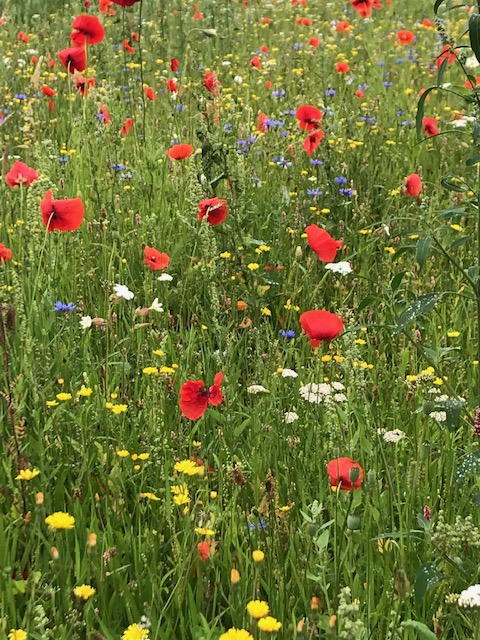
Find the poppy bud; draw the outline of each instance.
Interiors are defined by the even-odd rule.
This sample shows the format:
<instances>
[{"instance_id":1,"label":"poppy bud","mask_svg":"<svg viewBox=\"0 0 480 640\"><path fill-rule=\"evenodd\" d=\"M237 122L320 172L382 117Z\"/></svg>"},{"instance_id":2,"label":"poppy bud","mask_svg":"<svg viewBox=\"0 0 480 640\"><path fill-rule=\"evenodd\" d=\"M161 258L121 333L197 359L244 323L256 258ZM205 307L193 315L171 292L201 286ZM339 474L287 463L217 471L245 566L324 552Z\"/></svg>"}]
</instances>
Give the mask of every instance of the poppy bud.
<instances>
[{"instance_id":1,"label":"poppy bud","mask_svg":"<svg viewBox=\"0 0 480 640\"><path fill-rule=\"evenodd\" d=\"M230 581L232 585L237 585L240 581L240 575L238 570L234 568L232 568L230 574Z\"/></svg>"},{"instance_id":2,"label":"poppy bud","mask_svg":"<svg viewBox=\"0 0 480 640\"><path fill-rule=\"evenodd\" d=\"M353 486L356 483L360 476L360 469L357 467L352 467L349 472L349 476L350 480Z\"/></svg>"},{"instance_id":3,"label":"poppy bud","mask_svg":"<svg viewBox=\"0 0 480 640\"><path fill-rule=\"evenodd\" d=\"M301 259L303 254L303 252L301 246L297 246L295 252L295 258L297 259Z\"/></svg>"},{"instance_id":4,"label":"poppy bud","mask_svg":"<svg viewBox=\"0 0 480 640\"><path fill-rule=\"evenodd\" d=\"M203 29L202 32L205 36L212 38L216 37L217 35L217 30L215 29Z\"/></svg>"},{"instance_id":5,"label":"poppy bud","mask_svg":"<svg viewBox=\"0 0 480 640\"><path fill-rule=\"evenodd\" d=\"M59 553L57 548L53 546L50 550L52 558L54 561L58 561L59 557Z\"/></svg>"},{"instance_id":6,"label":"poppy bud","mask_svg":"<svg viewBox=\"0 0 480 640\"><path fill-rule=\"evenodd\" d=\"M350 514L347 518L347 528L352 531L356 531L360 529L361 522L359 517Z\"/></svg>"}]
</instances>

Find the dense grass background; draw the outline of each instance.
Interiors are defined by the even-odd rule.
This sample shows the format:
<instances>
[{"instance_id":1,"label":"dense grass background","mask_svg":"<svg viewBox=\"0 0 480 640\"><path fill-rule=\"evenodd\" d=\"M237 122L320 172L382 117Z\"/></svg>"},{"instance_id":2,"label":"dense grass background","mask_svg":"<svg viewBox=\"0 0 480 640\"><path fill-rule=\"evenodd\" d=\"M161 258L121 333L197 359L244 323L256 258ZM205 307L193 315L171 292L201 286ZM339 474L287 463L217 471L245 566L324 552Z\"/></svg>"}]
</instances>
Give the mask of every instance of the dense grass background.
<instances>
[{"instance_id":1,"label":"dense grass background","mask_svg":"<svg viewBox=\"0 0 480 640\"><path fill-rule=\"evenodd\" d=\"M18 158L42 174L30 188L12 189L2 182L0 240L12 250L12 260L1 265L2 347L0 377L3 454L0 469L0 634L23 628L30 639L116 638L145 615L151 623L149 638L217 638L231 626L263 636L245 610L250 599L267 600L272 614L284 624L276 637L420 638L419 631L399 625L417 619L442 638L471 638L478 620L444 598L479 581L478 480L478 442L471 430L478 402L476 305L462 272L476 263L478 166L464 166L474 152L470 131L449 124L462 113L473 115L460 97L432 91L424 115L439 118L442 135L417 143L415 120L419 91L437 82L435 60L442 46L435 29L421 24L433 15L433 1L392 2L364 21L345 3L220 3L146 2L104 17L106 40L88 49L87 77L95 77L95 88L83 99L56 57L69 43L70 26L83 2L30 1L0 4L6 22L0 27L1 141L4 174ZM224 403L195 423L180 416L179 387L188 379L202 379L210 386L217 371L224 372ZM50 187L57 198L82 197L86 219L76 233L47 233L38 204ZM336 340L313 351L299 325L299 313L316 307L342 315L347 330ZM345 242L336 259L351 261L353 274L338 277L327 271L308 246L303 229L314 222ZM325 139L309 160L294 113L302 103L323 107ZM366 476L359 491L331 491L326 468L330 459L348 456L362 465ZM303 384L342 382L346 401L311 404L299 394ZM215 195L228 200L229 218L216 228L198 222L197 202ZM429 416L438 395L466 400L459 423L451 428ZM398 317L420 294L441 293L435 309L394 333ZM144 245L169 253L171 282L163 282L142 262ZM74 530L50 532L44 518L61 510L75 517ZM174 472L175 462L192 457L203 460L205 474L191 477ZM191 143L197 151L187 161L174 163L165 154L173 142ZM467 28L465 11L444 13L449 32L460 38ZM402 192L405 177L420 170L424 186L419 200ZM442 188L441 179L450 172L462 176L469 185L462 193ZM223 87L215 98L202 85L204 70L213 70ZM213 529L209 558L201 560L197 545L204 540L197 527ZM126 284L135 294L133 301L112 301L113 284ZM191 503L177 506L171 488L187 484ZM411 48L397 44L396 30L409 29L417 36ZM256 126L259 112L283 123L263 133ZM428 234L438 240L424 261L417 240ZM464 85L460 67L448 67L442 82ZM97 593L83 604L72 591L85 582ZM39 87L45 82L56 91L53 113ZM104 318L103 326L81 329L81 316ZM64 314L53 311L56 300L75 303L77 310ZM386 442L381 430L405 432L399 443ZM41 472L29 482L15 479L25 467ZM158 297L166 312L140 315ZM181 87L175 100L165 87L173 76ZM126 117L133 117L133 131L125 137L119 132ZM100 103L109 106L111 125L98 118ZM334 22L347 19L352 25L348 34L336 31ZM340 76L334 69L339 60L348 60L350 72ZM114 414L105 403L127 404L126 412ZM142 84L154 87L156 101L146 100ZM249 61L265 45L258 70ZM352 606L344 606L344 587L350 587ZM181 62L176 75L169 70L172 56ZM254 549L266 553L262 563L252 561ZM298 378L282 377L283 367L297 371ZM253 384L265 386L267 393L248 393ZM285 423L286 411L299 414L295 422ZM231 583L231 569L239 570L240 583ZM83 386L93 391L88 397L76 395ZM136 54L121 48L127 37ZM311 19L311 25L297 24L297 17ZM99 16L95 0L88 12ZM349 618L361 622L350 631ZM30 42L17 39L21 29Z\"/></svg>"}]
</instances>

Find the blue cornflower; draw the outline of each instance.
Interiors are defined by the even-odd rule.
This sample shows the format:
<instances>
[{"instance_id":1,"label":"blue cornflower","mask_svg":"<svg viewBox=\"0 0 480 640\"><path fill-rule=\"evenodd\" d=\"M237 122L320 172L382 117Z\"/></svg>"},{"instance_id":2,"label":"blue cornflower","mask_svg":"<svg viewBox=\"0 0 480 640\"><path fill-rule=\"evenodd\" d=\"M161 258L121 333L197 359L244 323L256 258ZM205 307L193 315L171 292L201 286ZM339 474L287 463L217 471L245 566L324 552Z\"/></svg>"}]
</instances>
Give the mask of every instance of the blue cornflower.
<instances>
[{"instance_id":1,"label":"blue cornflower","mask_svg":"<svg viewBox=\"0 0 480 640\"><path fill-rule=\"evenodd\" d=\"M326 90L325 93L327 96L332 97L336 94L336 91L334 89L330 88Z\"/></svg>"},{"instance_id":2,"label":"blue cornflower","mask_svg":"<svg viewBox=\"0 0 480 640\"><path fill-rule=\"evenodd\" d=\"M66 163L68 162L68 158L66 157L59 157L59 162L62 163Z\"/></svg>"},{"instance_id":3,"label":"blue cornflower","mask_svg":"<svg viewBox=\"0 0 480 640\"><path fill-rule=\"evenodd\" d=\"M323 191L317 188L318 189L307 189L306 191L307 195L313 196L314 197L318 197L322 195L323 195Z\"/></svg>"},{"instance_id":4,"label":"blue cornflower","mask_svg":"<svg viewBox=\"0 0 480 640\"><path fill-rule=\"evenodd\" d=\"M388 88L392 86L393 86L393 82L389 82L385 81L381 84L387 88Z\"/></svg>"},{"instance_id":5,"label":"blue cornflower","mask_svg":"<svg viewBox=\"0 0 480 640\"><path fill-rule=\"evenodd\" d=\"M223 129L225 132L229 132L232 131L233 127L232 124L228 123L224 125Z\"/></svg>"},{"instance_id":6,"label":"blue cornflower","mask_svg":"<svg viewBox=\"0 0 480 640\"><path fill-rule=\"evenodd\" d=\"M177 104L175 108L177 110L175 111L181 112L185 111L186 107L184 104Z\"/></svg>"},{"instance_id":7,"label":"blue cornflower","mask_svg":"<svg viewBox=\"0 0 480 640\"><path fill-rule=\"evenodd\" d=\"M334 182L337 184L347 184L347 179L348 178L341 176L334 178Z\"/></svg>"},{"instance_id":8,"label":"blue cornflower","mask_svg":"<svg viewBox=\"0 0 480 640\"><path fill-rule=\"evenodd\" d=\"M72 302L65 304L60 301L56 301L56 302L53 309L55 312L61 312L65 313L66 312L73 311L76 309L76 305Z\"/></svg>"},{"instance_id":9,"label":"blue cornflower","mask_svg":"<svg viewBox=\"0 0 480 640\"><path fill-rule=\"evenodd\" d=\"M277 157L272 158L272 161L278 166L280 166L284 168L287 168L292 166L292 162L288 161L285 157L281 156Z\"/></svg>"},{"instance_id":10,"label":"blue cornflower","mask_svg":"<svg viewBox=\"0 0 480 640\"><path fill-rule=\"evenodd\" d=\"M273 90L272 92L272 96L275 98L283 99L285 97L286 93L287 92L283 89L279 89L281 90Z\"/></svg>"},{"instance_id":11,"label":"blue cornflower","mask_svg":"<svg viewBox=\"0 0 480 640\"><path fill-rule=\"evenodd\" d=\"M20 100L25 100L27 99L27 95L22 93L18 94L14 94L14 98Z\"/></svg>"},{"instance_id":12,"label":"blue cornflower","mask_svg":"<svg viewBox=\"0 0 480 640\"><path fill-rule=\"evenodd\" d=\"M296 334L295 330L282 330L281 332L281 336L284 338L291 339L295 338Z\"/></svg>"},{"instance_id":13,"label":"blue cornflower","mask_svg":"<svg viewBox=\"0 0 480 640\"><path fill-rule=\"evenodd\" d=\"M340 195L350 197L354 195L354 190L349 188L341 188L339 191Z\"/></svg>"},{"instance_id":14,"label":"blue cornflower","mask_svg":"<svg viewBox=\"0 0 480 640\"><path fill-rule=\"evenodd\" d=\"M324 164L323 160L317 159L310 158L310 164L314 166L321 166Z\"/></svg>"}]
</instances>

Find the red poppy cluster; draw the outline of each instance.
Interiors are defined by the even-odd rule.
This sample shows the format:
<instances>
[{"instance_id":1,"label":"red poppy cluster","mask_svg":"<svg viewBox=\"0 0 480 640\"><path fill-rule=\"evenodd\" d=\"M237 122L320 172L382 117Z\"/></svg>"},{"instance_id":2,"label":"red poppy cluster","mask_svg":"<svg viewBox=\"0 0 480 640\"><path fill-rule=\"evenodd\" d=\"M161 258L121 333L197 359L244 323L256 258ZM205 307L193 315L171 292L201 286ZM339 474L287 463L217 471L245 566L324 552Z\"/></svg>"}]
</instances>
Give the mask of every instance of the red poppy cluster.
<instances>
[{"instance_id":1,"label":"red poppy cluster","mask_svg":"<svg viewBox=\"0 0 480 640\"><path fill-rule=\"evenodd\" d=\"M144 257L143 264L148 264L151 270L155 271L160 270L166 269L170 262L170 258L168 254L159 252L157 249L150 247L146 246L144 250Z\"/></svg>"},{"instance_id":2,"label":"red poppy cluster","mask_svg":"<svg viewBox=\"0 0 480 640\"><path fill-rule=\"evenodd\" d=\"M73 46L66 48L59 52L58 56L62 64L70 73L81 72L85 70L87 64L86 45L92 45L100 43L105 38L105 31L98 17L85 14L81 14L74 19L72 26L71 40Z\"/></svg>"},{"instance_id":3,"label":"red poppy cluster","mask_svg":"<svg viewBox=\"0 0 480 640\"><path fill-rule=\"evenodd\" d=\"M203 416L209 405L216 406L220 404L224 399L221 389L221 384L223 380L223 372L218 372L214 378L214 383L210 388L206 387L203 380L188 380L181 386L179 404L182 414L191 420L196 420Z\"/></svg>"},{"instance_id":4,"label":"red poppy cluster","mask_svg":"<svg viewBox=\"0 0 480 640\"><path fill-rule=\"evenodd\" d=\"M343 244L342 240L338 241L332 238L328 232L324 229L320 228L314 224L310 224L305 230L307 237L308 244L317 255L321 261L328 263L332 262L335 259L337 251Z\"/></svg>"},{"instance_id":5,"label":"red poppy cluster","mask_svg":"<svg viewBox=\"0 0 480 640\"><path fill-rule=\"evenodd\" d=\"M303 105L297 109L295 116L299 123L301 129L310 132L304 141L303 148L306 153L311 156L313 152L319 145L325 136L324 131L320 128L323 115L319 109L310 105Z\"/></svg>"}]
</instances>

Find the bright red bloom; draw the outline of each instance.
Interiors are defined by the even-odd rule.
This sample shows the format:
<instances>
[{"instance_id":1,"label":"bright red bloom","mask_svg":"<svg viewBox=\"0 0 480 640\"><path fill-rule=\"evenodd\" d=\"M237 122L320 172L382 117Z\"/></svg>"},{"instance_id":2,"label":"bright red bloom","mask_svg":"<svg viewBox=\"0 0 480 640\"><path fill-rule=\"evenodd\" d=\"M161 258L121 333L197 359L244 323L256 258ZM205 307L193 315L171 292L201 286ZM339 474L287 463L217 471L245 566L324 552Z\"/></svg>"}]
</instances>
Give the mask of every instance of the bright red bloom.
<instances>
[{"instance_id":1,"label":"bright red bloom","mask_svg":"<svg viewBox=\"0 0 480 640\"><path fill-rule=\"evenodd\" d=\"M355 95L357 98L362 99L364 98L364 92L362 90L358 89L357 91L356 89Z\"/></svg>"},{"instance_id":2,"label":"bright red bloom","mask_svg":"<svg viewBox=\"0 0 480 640\"><path fill-rule=\"evenodd\" d=\"M346 20L345 21L341 21L336 23L335 28L338 33L339 32L348 33L351 27L350 23Z\"/></svg>"},{"instance_id":3,"label":"bright red bloom","mask_svg":"<svg viewBox=\"0 0 480 640\"><path fill-rule=\"evenodd\" d=\"M203 79L203 86L211 93L215 96L217 96L219 92L219 88L221 87L221 84L215 76L214 72L210 71L205 72Z\"/></svg>"},{"instance_id":4,"label":"bright red bloom","mask_svg":"<svg viewBox=\"0 0 480 640\"><path fill-rule=\"evenodd\" d=\"M207 562L206 561L210 555L212 541L208 540L204 540L206 541L202 541L197 544L197 549L199 556L203 562Z\"/></svg>"},{"instance_id":5,"label":"bright red bloom","mask_svg":"<svg viewBox=\"0 0 480 640\"><path fill-rule=\"evenodd\" d=\"M221 385L223 378L223 373L219 372L215 376L213 385L207 389L203 380L196 381L188 380L183 384L180 390L180 398L179 403L182 415L192 420L196 420L203 416L209 404L213 406L219 405L224 399L221 389Z\"/></svg>"},{"instance_id":6,"label":"bright red bloom","mask_svg":"<svg viewBox=\"0 0 480 640\"><path fill-rule=\"evenodd\" d=\"M422 182L420 176L417 174L410 174L405 180L405 185L406 193L410 196L414 197L419 195L422 189Z\"/></svg>"},{"instance_id":7,"label":"bright red bloom","mask_svg":"<svg viewBox=\"0 0 480 640\"><path fill-rule=\"evenodd\" d=\"M11 187L19 187L24 186L29 187L34 181L38 179L38 172L21 161L16 161L8 172L5 177L6 184Z\"/></svg>"},{"instance_id":8,"label":"bright red bloom","mask_svg":"<svg viewBox=\"0 0 480 640\"><path fill-rule=\"evenodd\" d=\"M313 152L319 145L324 138L326 134L321 130L317 129L310 132L306 138L303 145L303 149L310 157Z\"/></svg>"},{"instance_id":9,"label":"bright red bloom","mask_svg":"<svg viewBox=\"0 0 480 640\"><path fill-rule=\"evenodd\" d=\"M438 69L440 67L444 60L447 60L447 65L451 64L457 60L457 50L453 49L448 43L443 47L442 51L436 60L436 65Z\"/></svg>"},{"instance_id":10,"label":"bright red bloom","mask_svg":"<svg viewBox=\"0 0 480 640\"><path fill-rule=\"evenodd\" d=\"M125 7L129 7L139 1L140 0L112 0L114 3L120 6Z\"/></svg>"},{"instance_id":11,"label":"bright red bloom","mask_svg":"<svg viewBox=\"0 0 480 640\"><path fill-rule=\"evenodd\" d=\"M295 116L299 123L301 129L309 131L317 128L323 117L323 115L321 111L315 107L308 105L303 105L297 109Z\"/></svg>"},{"instance_id":12,"label":"bright red bloom","mask_svg":"<svg viewBox=\"0 0 480 640\"><path fill-rule=\"evenodd\" d=\"M145 94L147 98L148 99L152 101L156 100L156 97L153 88L148 86L149 87L145 87Z\"/></svg>"},{"instance_id":13,"label":"bright red bloom","mask_svg":"<svg viewBox=\"0 0 480 640\"><path fill-rule=\"evenodd\" d=\"M170 67L172 72L176 72L179 67L179 63L178 59L174 58L172 58L170 62Z\"/></svg>"},{"instance_id":14,"label":"bright red bloom","mask_svg":"<svg viewBox=\"0 0 480 640\"><path fill-rule=\"evenodd\" d=\"M99 0L99 10L102 14L107 15L115 15L116 12L114 10L110 8L113 4L113 0Z\"/></svg>"},{"instance_id":15,"label":"bright red bloom","mask_svg":"<svg viewBox=\"0 0 480 640\"><path fill-rule=\"evenodd\" d=\"M12 251L8 248L2 243L0 243L0 262L6 262L12 259Z\"/></svg>"},{"instance_id":16,"label":"bright red bloom","mask_svg":"<svg viewBox=\"0 0 480 640\"><path fill-rule=\"evenodd\" d=\"M433 28L435 27L435 23L433 20L426 18L424 18L422 22L422 25L427 28Z\"/></svg>"},{"instance_id":17,"label":"bright red bloom","mask_svg":"<svg viewBox=\"0 0 480 640\"><path fill-rule=\"evenodd\" d=\"M302 313L299 319L302 327L310 341L311 347L318 347L322 341L330 341L337 337L343 331L344 327L342 319L335 314L322 310L313 310Z\"/></svg>"},{"instance_id":18,"label":"bright red bloom","mask_svg":"<svg viewBox=\"0 0 480 640\"><path fill-rule=\"evenodd\" d=\"M202 12L198 12L193 15L193 19L196 21L199 21L204 19L204 16Z\"/></svg>"},{"instance_id":19,"label":"bright red bloom","mask_svg":"<svg viewBox=\"0 0 480 640\"><path fill-rule=\"evenodd\" d=\"M188 158L194 151L194 147L188 144L178 144L171 147L166 153L169 157L175 160L183 160Z\"/></svg>"},{"instance_id":20,"label":"bright red bloom","mask_svg":"<svg viewBox=\"0 0 480 640\"><path fill-rule=\"evenodd\" d=\"M74 46L82 46L86 43L89 45L93 45L101 42L105 36L105 30L98 17L82 14L75 18L72 24L72 29L76 30L72 32L70 37Z\"/></svg>"},{"instance_id":21,"label":"bright red bloom","mask_svg":"<svg viewBox=\"0 0 480 640\"><path fill-rule=\"evenodd\" d=\"M198 218L200 221L207 217L207 221L211 226L216 226L224 222L228 214L228 208L226 200L216 197L207 199L199 203L198 208Z\"/></svg>"},{"instance_id":22,"label":"bright red bloom","mask_svg":"<svg viewBox=\"0 0 480 640\"><path fill-rule=\"evenodd\" d=\"M319 228L316 224L312 224L305 229L309 246L317 255L321 261L328 263L332 262L335 258L338 250L343 244L342 240L338 241L331 237L329 233L325 229Z\"/></svg>"},{"instance_id":23,"label":"bright red bloom","mask_svg":"<svg viewBox=\"0 0 480 640\"><path fill-rule=\"evenodd\" d=\"M424 133L430 137L435 135L438 134L438 122L436 118L427 117L423 117L423 129Z\"/></svg>"},{"instance_id":24,"label":"bright red bloom","mask_svg":"<svg viewBox=\"0 0 480 640\"><path fill-rule=\"evenodd\" d=\"M320 40L317 38L313 38L313 37L309 39L309 45L315 48L318 48L320 43Z\"/></svg>"},{"instance_id":25,"label":"bright red bloom","mask_svg":"<svg viewBox=\"0 0 480 640\"><path fill-rule=\"evenodd\" d=\"M255 56L251 59L250 64L250 65L258 69L259 69L261 65L261 61L259 57L257 56Z\"/></svg>"},{"instance_id":26,"label":"bright red bloom","mask_svg":"<svg viewBox=\"0 0 480 640\"><path fill-rule=\"evenodd\" d=\"M121 135L126 136L130 131L133 125L133 121L132 118L127 118L124 122L121 131Z\"/></svg>"},{"instance_id":27,"label":"bright red bloom","mask_svg":"<svg viewBox=\"0 0 480 640\"><path fill-rule=\"evenodd\" d=\"M41 202L41 210L43 221L50 232L56 229L60 231L73 231L79 228L84 218L84 205L80 198L57 200L53 200L51 190L48 190Z\"/></svg>"},{"instance_id":28,"label":"bright red bloom","mask_svg":"<svg viewBox=\"0 0 480 640\"><path fill-rule=\"evenodd\" d=\"M72 74L76 71L83 72L85 69L87 64L85 48L83 47L73 47L67 48L59 52L58 57L65 68Z\"/></svg>"},{"instance_id":29,"label":"bright red bloom","mask_svg":"<svg viewBox=\"0 0 480 640\"><path fill-rule=\"evenodd\" d=\"M178 81L176 78L169 78L166 83L166 86L167 90L173 93L179 93L179 89L180 89Z\"/></svg>"},{"instance_id":30,"label":"bright red bloom","mask_svg":"<svg viewBox=\"0 0 480 640\"><path fill-rule=\"evenodd\" d=\"M463 86L466 88L471 89L475 88L475 87L479 86L480 82L480 77L478 76L477 75L475 82L475 84L469 80L466 80Z\"/></svg>"},{"instance_id":31,"label":"bright red bloom","mask_svg":"<svg viewBox=\"0 0 480 640\"><path fill-rule=\"evenodd\" d=\"M86 79L85 77L81 76L77 76L74 83L75 87L80 93L83 96L88 93L88 89L95 86L95 78L90 78Z\"/></svg>"},{"instance_id":32,"label":"bright red bloom","mask_svg":"<svg viewBox=\"0 0 480 640\"><path fill-rule=\"evenodd\" d=\"M351 0L351 5L357 12L360 17L365 18L369 17L372 13L372 8L375 0Z\"/></svg>"},{"instance_id":33,"label":"bright red bloom","mask_svg":"<svg viewBox=\"0 0 480 640\"><path fill-rule=\"evenodd\" d=\"M102 117L103 122L106 126L111 124L111 117L107 106L102 104L99 105L99 110L100 114Z\"/></svg>"},{"instance_id":34,"label":"bright red bloom","mask_svg":"<svg viewBox=\"0 0 480 640\"><path fill-rule=\"evenodd\" d=\"M144 250L144 257L143 264L148 264L151 270L157 271L158 270L162 270L167 268L170 262L170 257L165 253L160 253L157 249L150 247L146 246Z\"/></svg>"},{"instance_id":35,"label":"bright red bloom","mask_svg":"<svg viewBox=\"0 0 480 640\"><path fill-rule=\"evenodd\" d=\"M56 96L56 92L46 84L43 84L41 88L43 94L49 97L53 97Z\"/></svg>"},{"instance_id":36,"label":"bright red bloom","mask_svg":"<svg viewBox=\"0 0 480 640\"><path fill-rule=\"evenodd\" d=\"M18 39L25 43L27 43L29 42L29 38L27 34L25 32L21 31L20 31L17 36Z\"/></svg>"},{"instance_id":37,"label":"bright red bloom","mask_svg":"<svg viewBox=\"0 0 480 640\"><path fill-rule=\"evenodd\" d=\"M346 457L331 460L328 464L327 470L330 480L331 486L346 490L358 490L363 480L364 474L362 467L356 462ZM356 478L352 484L352 477Z\"/></svg>"},{"instance_id":38,"label":"bright red bloom","mask_svg":"<svg viewBox=\"0 0 480 640\"><path fill-rule=\"evenodd\" d=\"M128 39L124 39L123 44L123 48L127 51L132 54L135 54L135 50L130 44Z\"/></svg>"},{"instance_id":39,"label":"bright red bloom","mask_svg":"<svg viewBox=\"0 0 480 640\"><path fill-rule=\"evenodd\" d=\"M407 30L399 30L397 33L397 39L400 45L410 45L414 42L415 36L411 31Z\"/></svg>"},{"instance_id":40,"label":"bright red bloom","mask_svg":"<svg viewBox=\"0 0 480 640\"><path fill-rule=\"evenodd\" d=\"M347 62L337 62L336 65L336 69L337 73L341 74L345 74L346 73L349 71L349 66Z\"/></svg>"}]
</instances>

